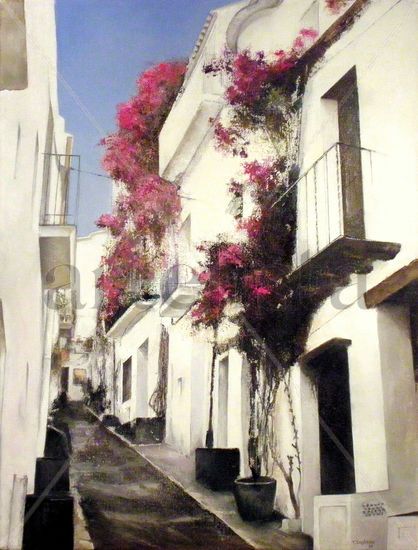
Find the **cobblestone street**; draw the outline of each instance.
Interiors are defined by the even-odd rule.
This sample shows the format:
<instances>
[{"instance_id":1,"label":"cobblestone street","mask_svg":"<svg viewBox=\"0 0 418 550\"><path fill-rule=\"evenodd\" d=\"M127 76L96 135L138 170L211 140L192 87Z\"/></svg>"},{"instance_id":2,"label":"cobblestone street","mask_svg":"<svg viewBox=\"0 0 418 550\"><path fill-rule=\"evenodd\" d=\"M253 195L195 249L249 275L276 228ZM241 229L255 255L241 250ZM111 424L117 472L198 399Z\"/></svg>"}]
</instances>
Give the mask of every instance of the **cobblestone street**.
<instances>
[{"instance_id":1,"label":"cobblestone street","mask_svg":"<svg viewBox=\"0 0 418 550\"><path fill-rule=\"evenodd\" d=\"M125 446L103 428L79 405L73 404L61 416L68 423L71 431L73 451L71 476L79 492L90 535L95 548L128 550L132 549L221 548L238 550L250 548L247 544L211 515L207 513L170 481L164 478L137 454Z\"/></svg>"}]
</instances>

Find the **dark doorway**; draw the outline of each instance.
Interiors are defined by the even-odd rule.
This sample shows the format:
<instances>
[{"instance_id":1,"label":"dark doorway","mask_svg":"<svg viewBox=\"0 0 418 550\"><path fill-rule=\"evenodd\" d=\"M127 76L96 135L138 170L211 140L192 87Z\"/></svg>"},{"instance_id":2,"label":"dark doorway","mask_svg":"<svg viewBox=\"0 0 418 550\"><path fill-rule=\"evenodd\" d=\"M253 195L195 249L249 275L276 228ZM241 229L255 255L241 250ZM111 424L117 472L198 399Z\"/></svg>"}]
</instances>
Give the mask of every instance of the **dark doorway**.
<instances>
[{"instance_id":1,"label":"dark doorway","mask_svg":"<svg viewBox=\"0 0 418 550\"><path fill-rule=\"evenodd\" d=\"M344 222L344 235L361 239L365 238L363 192L362 183L361 149L359 104L356 71L353 67L323 98L336 100L338 111L338 125L341 181Z\"/></svg>"},{"instance_id":2,"label":"dark doorway","mask_svg":"<svg viewBox=\"0 0 418 550\"><path fill-rule=\"evenodd\" d=\"M69 376L69 368L67 367L65 367L61 369L61 391L64 392L68 392Z\"/></svg>"},{"instance_id":3,"label":"dark doorway","mask_svg":"<svg viewBox=\"0 0 418 550\"><path fill-rule=\"evenodd\" d=\"M347 349L343 347L332 347L310 361L309 365L313 372L317 390L319 419L320 425L320 460L321 482L321 494L350 494L355 492L355 479L350 397L348 360Z\"/></svg>"},{"instance_id":4,"label":"dark doorway","mask_svg":"<svg viewBox=\"0 0 418 550\"><path fill-rule=\"evenodd\" d=\"M122 402L125 402L131 399L132 372L132 357L126 360L123 364L122 377Z\"/></svg>"}]
</instances>

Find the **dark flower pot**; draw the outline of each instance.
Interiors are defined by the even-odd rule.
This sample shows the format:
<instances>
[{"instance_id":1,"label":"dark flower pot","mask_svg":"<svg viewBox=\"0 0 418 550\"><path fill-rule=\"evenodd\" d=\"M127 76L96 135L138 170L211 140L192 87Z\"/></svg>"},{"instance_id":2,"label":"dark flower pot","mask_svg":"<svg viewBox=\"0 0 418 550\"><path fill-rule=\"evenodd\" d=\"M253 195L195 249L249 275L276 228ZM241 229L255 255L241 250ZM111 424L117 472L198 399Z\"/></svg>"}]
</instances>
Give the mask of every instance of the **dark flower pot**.
<instances>
[{"instance_id":1,"label":"dark flower pot","mask_svg":"<svg viewBox=\"0 0 418 550\"><path fill-rule=\"evenodd\" d=\"M154 417L152 418L137 418L132 422L132 426L134 433L134 443L139 444L149 444L160 443L164 440L165 434L165 417Z\"/></svg>"},{"instance_id":2,"label":"dark flower pot","mask_svg":"<svg viewBox=\"0 0 418 550\"><path fill-rule=\"evenodd\" d=\"M101 421L104 426L109 427L118 427L121 425L120 421L118 417L112 414L106 414L102 417Z\"/></svg>"},{"instance_id":3,"label":"dark flower pot","mask_svg":"<svg viewBox=\"0 0 418 550\"><path fill-rule=\"evenodd\" d=\"M45 550L50 549L69 550L73 550L74 546L74 529L73 524L74 504L72 495L63 493L59 495L48 495L41 502L38 495L28 495L26 498L25 515L28 515L24 525L23 542L23 550Z\"/></svg>"},{"instance_id":4,"label":"dark flower pot","mask_svg":"<svg viewBox=\"0 0 418 550\"><path fill-rule=\"evenodd\" d=\"M39 495L48 487L51 494L55 493L68 492L70 487L69 482L69 459L61 459L47 458L37 458L36 462L35 485L35 494Z\"/></svg>"},{"instance_id":5,"label":"dark flower pot","mask_svg":"<svg viewBox=\"0 0 418 550\"><path fill-rule=\"evenodd\" d=\"M229 449L215 448L197 448L195 452L195 475L197 481L214 491L224 491L233 489L235 479L238 477L240 470L240 452L238 448Z\"/></svg>"},{"instance_id":6,"label":"dark flower pot","mask_svg":"<svg viewBox=\"0 0 418 550\"><path fill-rule=\"evenodd\" d=\"M234 494L239 514L246 521L263 521L271 519L273 515L276 490L276 480L269 477L261 477L256 481L252 478L242 478L235 481L234 486Z\"/></svg>"},{"instance_id":7,"label":"dark flower pot","mask_svg":"<svg viewBox=\"0 0 418 550\"><path fill-rule=\"evenodd\" d=\"M127 439L131 441L133 441L135 436L135 431L132 427L131 422L126 422L128 423L125 423L115 427L115 431Z\"/></svg>"}]
</instances>

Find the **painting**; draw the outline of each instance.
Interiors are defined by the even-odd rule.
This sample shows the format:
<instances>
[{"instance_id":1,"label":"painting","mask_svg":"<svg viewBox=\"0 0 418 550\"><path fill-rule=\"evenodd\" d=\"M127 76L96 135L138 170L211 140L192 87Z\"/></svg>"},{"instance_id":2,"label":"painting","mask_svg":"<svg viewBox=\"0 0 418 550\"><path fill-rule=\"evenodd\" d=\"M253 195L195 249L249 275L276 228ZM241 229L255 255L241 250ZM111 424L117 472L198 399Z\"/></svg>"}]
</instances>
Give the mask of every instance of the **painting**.
<instances>
[{"instance_id":1,"label":"painting","mask_svg":"<svg viewBox=\"0 0 418 550\"><path fill-rule=\"evenodd\" d=\"M0 0L0 550L55 550L245 550L411 550L418 547L417 441L418 365L417 149L418 67L418 2L407 0Z\"/></svg>"}]
</instances>

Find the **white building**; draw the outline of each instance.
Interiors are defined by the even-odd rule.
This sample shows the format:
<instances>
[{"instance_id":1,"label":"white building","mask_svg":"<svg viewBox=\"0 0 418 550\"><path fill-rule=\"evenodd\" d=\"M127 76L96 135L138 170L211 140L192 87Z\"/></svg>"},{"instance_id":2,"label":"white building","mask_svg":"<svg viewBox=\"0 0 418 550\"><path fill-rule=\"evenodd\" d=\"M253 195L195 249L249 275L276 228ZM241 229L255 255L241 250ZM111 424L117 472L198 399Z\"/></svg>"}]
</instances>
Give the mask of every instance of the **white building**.
<instances>
[{"instance_id":1,"label":"white building","mask_svg":"<svg viewBox=\"0 0 418 550\"><path fill-rule=\"evenodd\" d=\"M46 431L51 353L58 336L60 321L55 305L56 289L71 283L70 266L74 263L75 229L66 218L72 146L72 138L65 131L64 121L58 114L54 0L4 0L0 6L0 253L2 267L0 279L0 548L19 548L22 534L22 517L26 494L32 492L36 457L43 456Z\"/></svg>"},{"instance_id":2,"label":"white building","mask_svg":"<svg viewBox=\"0 0 418 550\"><path fill-rule=\"evenodd\" d=\"M203 64L222 52L226 41L231 48L272 51L288 48L300 29L308 26L318 30L318 38L310 53L309 62L315 61L303 98L300 164L302 177L298 181L298 227L294 268L299 274L325 265L336 270L343 258L353 253L371 264L367 274L352 275L350 285L328 297L314 315L304 354L292 369L290 390L298 429L302 464L301 480L294 473L294 485L299 488L302 531L313 536L317 550L364 548L412 548L416 540L416 522L410 514L417 512L416 478L417 406L416 382L417 338L416 292L417 282L417 132L416 128L418 69L416 62L418 7L415 0L358 0L347 2L340 14L331 15L323 0L261 0L234 4L214 11L207 21L191 59L182 94L178 98L160 134L160 172L166 179L180 181L183 200L182 225L176 240L176 261L163 280L160 303L132 306L107 333L118 341L115 347L119 391L115 410L125 422L143 414L153 415L146 403L155 387L161 323L167 327L169 342L166 441L187 456L204 443L208 414L211 334L193 334L188 310L198 294L192 274L199 257L194 247L234 228L226 185L239 168L238 160L227 158L214 149L210 120L225 111L222 78L203 75ZM248 409L245 361L234 348L218 357L215 384L215 445L241 448L242 474L246 474L246 448ZM287 396L278 393L277 442L282 458L293 452ZM283 475L277 467L277 508L290 517L294 514Z\"/></svg>"}]
</instances>

